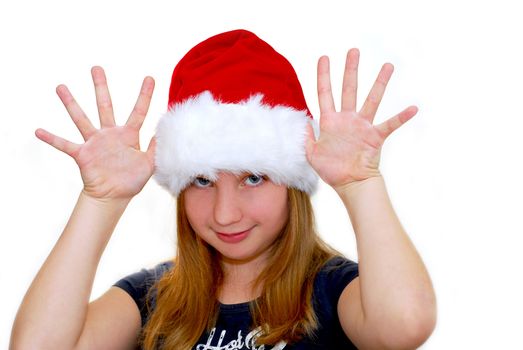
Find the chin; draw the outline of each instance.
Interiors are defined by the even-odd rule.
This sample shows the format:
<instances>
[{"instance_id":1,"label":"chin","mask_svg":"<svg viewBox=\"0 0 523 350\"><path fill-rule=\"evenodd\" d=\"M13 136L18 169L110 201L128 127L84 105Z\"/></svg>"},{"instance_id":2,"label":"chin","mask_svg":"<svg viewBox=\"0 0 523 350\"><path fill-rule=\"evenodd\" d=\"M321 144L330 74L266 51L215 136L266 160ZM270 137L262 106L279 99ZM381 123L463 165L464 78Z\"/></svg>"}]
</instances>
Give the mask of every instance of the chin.
<instances>
[{"instance_id":1,"label":"chin","mask_svg":"<svg viewBox=\"0 0 523 350\"><path fill-rule=\"evenodd\" d=\"M257 258L265 252L249 251L244 248L238 247L234 249L229 249L220 247L220 249L216 249L220 254L222 259L226 260L226 261L239 263L252 261Z\"/></svg>"},{"instance_id":2,"label":"chin","mask_svg":"<svg viewBox=\"0 0 523 350\"><path fill-rule=\"evenodd\" d=\"M252 260L255 256L255 254L250 254L244 251L236 253L229 250L217 250L220 254L222 259L230 261L240 262Z\"/></svg>"}]
</instances>

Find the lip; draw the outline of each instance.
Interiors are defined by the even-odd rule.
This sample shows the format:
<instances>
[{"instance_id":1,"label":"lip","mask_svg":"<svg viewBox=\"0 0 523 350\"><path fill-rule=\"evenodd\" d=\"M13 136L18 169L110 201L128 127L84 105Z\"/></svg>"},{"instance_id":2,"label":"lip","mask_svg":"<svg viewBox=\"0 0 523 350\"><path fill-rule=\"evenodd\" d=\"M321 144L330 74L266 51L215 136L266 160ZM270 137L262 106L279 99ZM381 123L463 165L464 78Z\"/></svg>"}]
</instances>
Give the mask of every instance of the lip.
<instances>
[{"instance_id":1,"label":"lip","mask_svg":"<svg viewBox=\"0 0 523 350\"><path fill-rule=\"evenodd\" d=\"M238 243L244 240L249 234L252 228L245 231L240 232L236 233L226 233L216 232L218 238L224 242L229 243Z\"/></svg>"}]
</instances>

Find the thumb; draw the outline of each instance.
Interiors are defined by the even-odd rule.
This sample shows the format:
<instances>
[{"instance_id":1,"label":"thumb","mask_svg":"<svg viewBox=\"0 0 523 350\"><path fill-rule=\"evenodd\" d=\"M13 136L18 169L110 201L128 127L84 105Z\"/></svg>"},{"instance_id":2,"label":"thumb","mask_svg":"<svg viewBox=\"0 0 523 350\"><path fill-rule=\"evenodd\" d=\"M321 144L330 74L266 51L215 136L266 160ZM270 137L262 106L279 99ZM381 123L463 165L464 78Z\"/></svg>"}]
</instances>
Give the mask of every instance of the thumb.
<instances>
[{"instance_id":1,"label":"thumb","mask_svg":"<svg viewBox=\"0 0 523 350\"><path fill-rule=\"evenodd\" d=\"M311 163L312 159L313 152L315 147L316 141L314 134L314 131L312 126L311 123L307 123L306 128L306 134L305 147L307 160Z\"/></svg>"},{"instance_id":2,"label":"thumb","mask_svg":"<svg viewBox=\"0 0 523 350\"><path fill-rule=\"evenodd\" d=\"M153 170L155 167L155 162L156 144L157 144L156 140L156 136L153 136L150 141L146 152L147 157L149 161L149 163L153 165Z\"/></svg>"}]
</instances>

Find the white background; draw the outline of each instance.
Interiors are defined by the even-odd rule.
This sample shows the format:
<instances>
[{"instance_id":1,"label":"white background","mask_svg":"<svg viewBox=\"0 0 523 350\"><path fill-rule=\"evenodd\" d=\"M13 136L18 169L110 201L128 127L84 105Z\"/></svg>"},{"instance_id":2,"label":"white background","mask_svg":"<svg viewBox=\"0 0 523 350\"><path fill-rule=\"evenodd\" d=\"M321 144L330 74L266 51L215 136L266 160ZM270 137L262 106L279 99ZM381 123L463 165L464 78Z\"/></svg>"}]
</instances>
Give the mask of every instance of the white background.
<instances>
[{"instance_id":1,"label":"white background","mask_svg":"<svg viewBox=\"0 0 523 350\"><path fill-rule=\"evenodd\" d=\"M350 47L360 47L360 106L383 62L393 62L396 69L375 121L380 123L408 105L416 104L421 112L386 140L382 154L381 166L396 213L425 261L438 296L438 322L436 330L421 349L522 349L523 304L521 199L523 195L521 157L523 57L521 35L523 24L515 1L480 2L366 1L325 2L321 6L299 1L266 1L254 3L243 1L128 1L124 2L94 1L83 2L30 0L0 4L0 98L1 104L0 145L0 210L0 348L7 348L12 323L25 291L58 238L75 203L82 186L78 168L72 159L35 138L34 129L41 127L75 142L83 141L55 93L56 85L65 83L95 124L99 125L89 68L98 64L106 69L118 123L124 123L132 109L144 75L156 78L155 94L141 136L142 149L146 148L160 114L165 111L172 68L187 50L208 36L241 27L253 31L289 59L298 73L311 111L317 118L316 75L317 58L325 54L331 58L333 86L338 106L345 53ZM126 210L101 260L91 298L99 296L119 278L171 256L174 250L174 201L151 180ZM331 189L323 185L313 199L320 231L326 240L357 261L355 238L343 205Z\"/></svg>"}]
</instances>

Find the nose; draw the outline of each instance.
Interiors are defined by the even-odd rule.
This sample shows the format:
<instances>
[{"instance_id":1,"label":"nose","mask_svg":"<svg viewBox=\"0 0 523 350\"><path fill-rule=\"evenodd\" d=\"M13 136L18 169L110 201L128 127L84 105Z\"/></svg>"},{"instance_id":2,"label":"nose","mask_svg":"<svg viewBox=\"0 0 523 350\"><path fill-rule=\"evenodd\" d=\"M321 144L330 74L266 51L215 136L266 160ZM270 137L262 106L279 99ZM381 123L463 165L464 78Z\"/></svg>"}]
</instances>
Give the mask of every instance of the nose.
<instances>
[{"instance_id":1,"label":"nose","mask_svg":"<svg viewBox=\"0 0 523 350\"><path fill-rule=\"evenodd\" d=\"M241 207L238 194L237 189L233 184L227 184L223 186L217 186L217 189L215 197L214 210L214 219L220 226L225 227L240 221L242 218L242 214Z\"/></svg>"}]
</instances>

